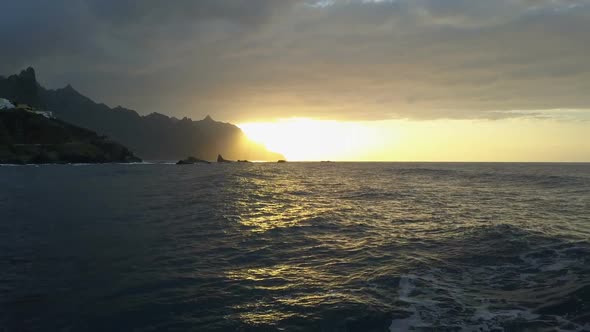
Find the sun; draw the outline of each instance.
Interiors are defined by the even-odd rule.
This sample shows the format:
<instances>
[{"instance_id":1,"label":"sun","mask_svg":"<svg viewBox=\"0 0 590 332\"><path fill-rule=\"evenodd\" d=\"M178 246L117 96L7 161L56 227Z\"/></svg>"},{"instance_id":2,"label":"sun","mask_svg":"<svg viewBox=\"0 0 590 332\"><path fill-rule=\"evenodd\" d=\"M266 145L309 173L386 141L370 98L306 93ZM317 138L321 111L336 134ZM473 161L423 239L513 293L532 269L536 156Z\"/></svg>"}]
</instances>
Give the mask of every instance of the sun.
<instances>
[{"instance_id":1,"label":"sun","mask_svg":"<svg viewBox=\"0 0 590 332\"><path fill-rule=\"evenodd\" d=\"M317 120L306 118L292 118L269 122L256 122L240 124L239 126L251 140L263 144L269 149L283 154L288 160L295 161L342 160L355 160L372 146L376 138L373 131L368 127L360 123L328 120Z\"/></svg>"}]
</instances>

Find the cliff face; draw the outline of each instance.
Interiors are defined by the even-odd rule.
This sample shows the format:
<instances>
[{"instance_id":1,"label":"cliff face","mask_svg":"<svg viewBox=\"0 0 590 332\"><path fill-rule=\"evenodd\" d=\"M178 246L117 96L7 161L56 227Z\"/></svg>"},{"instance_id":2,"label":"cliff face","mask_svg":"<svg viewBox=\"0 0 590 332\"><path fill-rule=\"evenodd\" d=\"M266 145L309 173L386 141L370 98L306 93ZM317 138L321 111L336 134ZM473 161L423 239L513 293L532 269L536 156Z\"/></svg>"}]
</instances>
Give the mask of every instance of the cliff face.
<instances>
[{"instance_id":1,"label":"cliff face","mask_svg":"<svg viewBox=\"0 0 590 332\"><path fill-rule=\"evenodd\" d=\"M37 82L35 72L33 68L29 67L17 75L12 75L6 78L0 76L0 98L5 98L17 104L27 104L34 107L40 107L42 103L40 95L40 88L41 88Z\"/></svg>"},{"instance_id":2,"label":"cliff face","mask_svg":"<svg viewBox=\"0 0 590 332\"><path fill-rule=\"evenodd\" d=\"M0 111L0 164L30 164L53 163L106 163L117 162L124 163L142 161L125 147L89 130L68 124L59 120L46 118L44 116L21 110Z\"/></svg>"},{"instance_id":3,"label":"cliff face","mask_svg":"<svg viewBox=\"0 0 590 332\"><path fill-rule=\"evenodd\" d=\"M64 88L55 90L47 90L37 83L34 70L30 68L17 75L13 75L7 78L0 78L0 97L42 108L53 113L57 118L108 136L128 147L143 158L155 160L160 159L177 160L189 155L204 159L214 160L219 152L230 159L271 160L285 159L282 155L268 151L261 145L250 142L242 131L234 125L215 121L208 117L199 121L194 121L188 118L178 119L157 113L141 116L135 111L119 107L111 108L104 104L100 104L81 94L69 85Z\"/></svg>"}]
</instances>

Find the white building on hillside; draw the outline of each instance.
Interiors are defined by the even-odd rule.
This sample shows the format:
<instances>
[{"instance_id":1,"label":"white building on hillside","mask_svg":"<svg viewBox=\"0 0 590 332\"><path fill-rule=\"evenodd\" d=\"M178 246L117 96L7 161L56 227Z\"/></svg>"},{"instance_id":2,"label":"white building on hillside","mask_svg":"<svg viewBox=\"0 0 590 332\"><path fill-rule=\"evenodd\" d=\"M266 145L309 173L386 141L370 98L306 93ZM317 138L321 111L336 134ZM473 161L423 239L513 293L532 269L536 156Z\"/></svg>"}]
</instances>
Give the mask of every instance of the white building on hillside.
<instances>
[{"instance_id":1,"label":"white building on hillside","mask_svg":"<svg viewBox=\"0 0 590 332\"><path fill-rule=\"evenodd\" d=\"M11 102L6 99L2 98L0 98L0 110L6 110L15 108L15 107Z\"/></svg>"},{"instance_id":2,"label":"white building on hillside","mask_svg":"<svg viewBox=\"0 0 590 332\"><path fill-rule=\"evenodd\" d=\"M54 118L53 113L49 111L32 111L32 112L43 116L50 119L53 118Z\"/></svg>"},{"instance_id":3,"label":"white building on hillside","mask_svg":"<svg viewBox=\"0 0 590 332\"><path fill-rule=\"evenodd\" d=\"M16 106L12 104L9 100L2 98L0 98L0 110L5 110L16 109L36 114L41 115L47 118L54 118L53 113L50 111L45 111L31 107L31 106L24 104L19 104Z\"/></svg>"}]
</instances>

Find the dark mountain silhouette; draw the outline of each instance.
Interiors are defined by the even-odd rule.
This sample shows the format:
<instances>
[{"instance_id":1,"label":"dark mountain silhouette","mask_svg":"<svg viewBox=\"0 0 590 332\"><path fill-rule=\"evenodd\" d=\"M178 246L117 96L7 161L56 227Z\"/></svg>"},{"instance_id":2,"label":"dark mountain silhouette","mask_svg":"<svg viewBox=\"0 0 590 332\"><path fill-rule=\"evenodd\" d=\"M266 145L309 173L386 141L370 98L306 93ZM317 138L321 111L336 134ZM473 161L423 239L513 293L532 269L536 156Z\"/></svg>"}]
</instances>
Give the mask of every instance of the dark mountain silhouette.
<instances>
[{"instance_id":1,"label":"dark mountain silhouette","mask_svg":"<svg viewBox=\"0 0 590 332\"><path fill-rule=\"evenodd\" d=\"M16 104L27 104L34 107L40 107L42 103L39 91L40 91L40 87L36 80L35 72L33 68L29 67L18 75L12 75L7 78L0 76L0 95L7 99L11 100Z\"/></svg>"},{"instance_id":2,"label":"dark mountain silhouette","mask_svg":"<svg viewBox=\"0 0 590 332\"><path fill-rule=\"evenodd\" d=\"M188 118L178 119L158 113L141 116L136 112L119 106L111 108L104 104L97 103L77 91L70 85L60 89L48 90L38 84L34 69L28 68L17 75L0 78L0 98L5 98L18 103L28 104L52 112L55 117L68 122L103 134L125 145L144 159L159 160L177 160L188 155L213 161L219 153L226 155L231 159L270 160L285 159L282 155L268 151L264 146L249 141L241 129L234 125L215 121L209 116L199 121L194 121Z\"/></svg>"},{"instance_id":3,"label":"dark mountain silhouette","mask_svg":"<svg viewBox=\"0 0 590 332\"><path fill-rule=\"evenodd\" d=\"M99 136L95 132L69 124L60 120L48 118L42 115L27 111L26 110L10 110L0 111L0 163L19 164L66 163L106 163L117 162L122 163L142 161L135 156L125 147L103 136Z\"/></svg>"}]
</instances>

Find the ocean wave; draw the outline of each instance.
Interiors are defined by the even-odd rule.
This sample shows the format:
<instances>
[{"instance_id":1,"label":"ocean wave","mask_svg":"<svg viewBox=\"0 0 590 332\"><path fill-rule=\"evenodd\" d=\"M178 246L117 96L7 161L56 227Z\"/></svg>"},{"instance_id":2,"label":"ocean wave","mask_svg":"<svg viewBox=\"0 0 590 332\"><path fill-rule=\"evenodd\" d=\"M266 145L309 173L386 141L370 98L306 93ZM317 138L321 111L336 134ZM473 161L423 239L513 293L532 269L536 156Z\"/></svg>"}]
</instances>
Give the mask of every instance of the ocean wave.
<instances>
[{"instance_id":1,"label":"ocean wave","mask_svg":"<svg viewBox=\"0 0 590 332\"><path fill-rule=\"evenodd\" d=\"M499 331L544 330L575 331L588 331L590 327L590 268L588 261L590 255L590 242L571 242L535 235L536 242L528 242L533 236L528 232L511 227L491 227L478 233L486 238L476 237L461 239L467 245L464 256L455 251L445 259L443 265L430 265L401 276L398 286L398 299L407 306L407 312L394 319L390 326L390 331L423 330ZM504 248L507 237L516 242ZM475 245L470 241L484 241L483 246Z\"/></svg>"}]
</instances>

